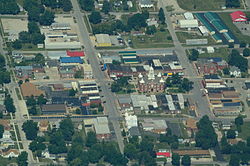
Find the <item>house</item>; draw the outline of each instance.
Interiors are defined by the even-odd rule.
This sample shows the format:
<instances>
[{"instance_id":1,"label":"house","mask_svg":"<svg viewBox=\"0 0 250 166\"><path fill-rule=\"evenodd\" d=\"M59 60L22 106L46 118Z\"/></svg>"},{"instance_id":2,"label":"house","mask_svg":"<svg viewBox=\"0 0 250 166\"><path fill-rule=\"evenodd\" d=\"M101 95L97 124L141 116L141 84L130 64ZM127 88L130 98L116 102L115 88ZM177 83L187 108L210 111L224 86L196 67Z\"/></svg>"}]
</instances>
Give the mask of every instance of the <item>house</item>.
<instances>
[{"instance_id":1,"label":"house","mask_svg":"<svg viewBox=\"0 0 250 166\"><path fill-rule=\"evenodd\" d=\"M26 83L21 84L21 86L20 86L23 97L28 97L32 96L37 97L41 95L44 95L44 92L36 87L35 85L29 82L24 82Z\"/></svg>"},{"instance_id":2,"label":"house","mask_svg":"<svg viewBox=\"0 0 250 166\"><path fill-rule=\"evenodd\" d=\"M230 75L231 75L235 77L241 77L241 72L239 68L235 66L231 66L229 69Z\"/></svg>"},{"instance_id":3,"label":"house","mask_svg":"<svg viewBox=\"0 0 250 166\"><path fill-rule=\"evenodd\" d=\"M46 132L48 130L49 122L47 120L43 120L39 122L39 131L42 132Z\"/></svg>"},{"instance_id":4,"label":"house","mask_svg":"<svg viewBox=\"0 0 250 166\"><path fill-rule=\"evenodd\" d=\"M32 64L34 74L35 73L44 73L45 72L44 68L42 64Z\"/></svg>"},{"instance_id":5,"label":"house","mask_svg":"<svg viewBox=\"0 0 250 166\"><path fill-rule=\"evenodd\" d=\"M139 4L140 8L150 8L154 7L154 5L151 0L139 0Z\"/></svg>"},{"instance_id":6,"label":"house","mask_svg":"<svg viewBox=\"0 0 250 166\"><path fill-rule=\"evenodd\" d=\"M147 25L150 26L155 26L157 28L159 26L158 21L154 18L150 18L146 20Z\"/></svg>"},{"instance_id":7,"label":"house","mask_svg":"<svg viewBox=\"0 0 250 166\"><path fill-rule=\"evenodd\" d=\"M194 133L198 131L197 124L196 126L197 121L196 120L192 118L188 118L186 121L185 125L187 130L190 132L193 132Z\"/></svg>"},{"instance_id":8,"label":"house","mask_svg":"<svg viewBox=\"0 0 250 166\"><path fill-rule=\"evenodd\" d=\"M16 74L18 78L26 79L31 77L33 73L33 67L31 66L16 66L15 69Z\"/></svg>"},{"instance_id":9,"label":"house","mask_svg":"<svg viewBox=\"0 0 250 166\"><path fill-rule=\"evenodd\" d=\"M18 157L19 155L19 151L16 149L9 149L6 151L2 150L0 151L0 155L4 158Z\"/></svg>"},{"instance_id":10,"label":"house","mask_svg":"<svg viewBox=\"0 0 250 166\"><path fill-rule=\"evenodd\" d=\"M135 137L133 136L141 137L141 135L139 129L140 128L133 126L135 127L131 127L128 131L130 137Z\"/></svg>"},{"instance_id":11,"label":"house","mask_svg":"<svg viewBox=\"0 0 250 166\"><path fill-rule=\"evenodd\" d=\"M233 22L244 22L248 20L248 18L247 18L245 13L241 11L236 11L230 14L230 15Z\"/></svg>"},{"instance_id":12,"label":"house","mask_svg":"<svg viewBox=\"0 0 250 166\"><path fill-rule=\"evenodd\" d=\"M10 131L11 129L10 121L5 119L0 119L0 125L4 126L4 130L6 131Z\"/></svg>"},{"instance_id":13,"label":"house","mask_svg":"<svg viewBox=\"0 0 250 166\"><path fill-rule=\"evenodd\" d=\"M214 47L210 46L208 46L207 49L207 53L214 53L215 51Z\"/></svg>"},{"instance_id":14,"label":"house","mask_svg":"<svg viewBox=\"0 0 250 166\"><path fill-rule=\"evenodd\" d=\"M61 114L65 114L67 112L65 104L45 104L47 105L42 105L41 108L42 113L45 115Z\"/></svg>"}]
</instances>

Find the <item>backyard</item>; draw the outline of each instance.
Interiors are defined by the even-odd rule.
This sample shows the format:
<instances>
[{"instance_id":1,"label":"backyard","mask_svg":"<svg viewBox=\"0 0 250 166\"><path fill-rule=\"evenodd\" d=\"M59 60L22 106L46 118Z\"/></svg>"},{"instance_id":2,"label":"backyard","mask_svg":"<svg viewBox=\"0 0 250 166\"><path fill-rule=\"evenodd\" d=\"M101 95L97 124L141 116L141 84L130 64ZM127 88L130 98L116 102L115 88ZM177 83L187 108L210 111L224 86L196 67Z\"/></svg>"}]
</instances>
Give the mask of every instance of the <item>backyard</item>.
<instances>
[{"instance_id":1,"label":"backyard","mask_svg":"<svg viewBox=\"0 0 250 166\"><path fill-rule=\"evenodd\" d=\"M214 50L216 51L213 53L206 53L208 52L200 54L199 53L199 58L213 58L218 57L222 58L227 61L229 60L229 49L227 48L219 48Z\"/></svg>"}]
</instances>

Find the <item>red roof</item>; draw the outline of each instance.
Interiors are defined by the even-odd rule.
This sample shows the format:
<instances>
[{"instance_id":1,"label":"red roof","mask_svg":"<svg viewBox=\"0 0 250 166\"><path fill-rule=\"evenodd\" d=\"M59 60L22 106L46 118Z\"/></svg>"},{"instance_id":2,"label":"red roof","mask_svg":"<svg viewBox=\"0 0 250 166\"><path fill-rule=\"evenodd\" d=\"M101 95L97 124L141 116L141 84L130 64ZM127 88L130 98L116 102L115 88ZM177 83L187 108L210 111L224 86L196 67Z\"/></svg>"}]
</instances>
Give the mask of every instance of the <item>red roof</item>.
<instances>
[{"instance_id":1,"label":"red roof","mask_svg":"<svg viewBox=\"0 0 250 166\"><path fill-rule=\"evenodd\" d=\"M71 51L67 50L67 55L71 57L80 57L84 56L84 52L82 51Z\"/></svg>"},{"instance_id":2,"label":"red roof","mask_svg":"<svg viewBox=\"0 0 250 166\"><path fill-rule=\"evenodd\" d=\"M247 18L245 13L241 11L236 11L230 14L230 15L232 19L233 22L242 22L247 21Z\"/></svg>"},{"instance_id":3,"label":"red roof","mask_svg":"<svg viewBox=\"0 0 250 166\"><path fill-rule=\"evenodd\" d=\"M156 155L158 156L171 157L171 153L169 152L157 152Z\"/></svg>"}]
</instances>

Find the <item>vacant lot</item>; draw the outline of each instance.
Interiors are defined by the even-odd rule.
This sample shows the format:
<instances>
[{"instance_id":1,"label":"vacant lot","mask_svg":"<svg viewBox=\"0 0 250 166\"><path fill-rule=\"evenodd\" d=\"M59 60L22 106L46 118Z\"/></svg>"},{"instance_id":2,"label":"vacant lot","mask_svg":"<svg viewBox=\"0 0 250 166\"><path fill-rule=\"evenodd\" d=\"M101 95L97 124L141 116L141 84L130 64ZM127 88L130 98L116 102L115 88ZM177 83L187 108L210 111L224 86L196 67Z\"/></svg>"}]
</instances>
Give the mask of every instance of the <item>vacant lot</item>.
<instances>
[{"instance_id":1,"label":"vacant lot","mask_svg":"<svg viewBox=\"0 0 250 166\"><path fill-rule=\"evenodd\" d=\"M215 44L213 45L217 44L211 36L205 36L207 37L198 35L196 33L180 32L176 32L176 34L180 42L180 43L185 44L186 44L186 39L208 39L208 44Z\"/></svg>"},{"instance_id":2,"label":"vacant lot","mask_svg":"<svg viewBox=\"0 0 250 166\"><path fill-rule=\"evenodd\" d=\"M227 61L229 60L229 53L230 55L229 50L228 48L218 48L220 49L215 49L215 52L213 53L203 53L199 55L199 58L213 58L218 57L222 58Z\"/></svg>"},{"instance_id":3,"label":"vacant lot","mask_svg":"<svg viewBox=\"0 0 250 166\"><path fill-rule=\"evenodd\" d=\"M217 10L222 8L220 7L225 5L225 0L177 0L178 3L181 8L185 10L193 10L197 11L202 10Z\"/></svg>"},{"instance_id":4,"label":"vacant lot","mask_svg":"<svg viewBox=\"0 0 250 166\"><path fill-rule=\"evenodd\" d=\"M158 31L153 35L133 36L131 38L133 45L134 48L157 48L172 47L173 45L172 38L170 36L169 32L165 31L166 32L162 32Z\"/></svg>"},{"instance_id":5,"label":"vacant lot","mask_svg":"<svg viewBox=\"0 0 250 166\"><path fill-rule=\"evenodd\" d=\"M241 32L233 23L230 16L230 13L218 13L221 18L228 27L232 32L238 39L241 42L250 43L250 36L245 35L244 36ZM247 16L248 14L249 16L250 12L246 12Z\"/></svg>"}]
</instances>

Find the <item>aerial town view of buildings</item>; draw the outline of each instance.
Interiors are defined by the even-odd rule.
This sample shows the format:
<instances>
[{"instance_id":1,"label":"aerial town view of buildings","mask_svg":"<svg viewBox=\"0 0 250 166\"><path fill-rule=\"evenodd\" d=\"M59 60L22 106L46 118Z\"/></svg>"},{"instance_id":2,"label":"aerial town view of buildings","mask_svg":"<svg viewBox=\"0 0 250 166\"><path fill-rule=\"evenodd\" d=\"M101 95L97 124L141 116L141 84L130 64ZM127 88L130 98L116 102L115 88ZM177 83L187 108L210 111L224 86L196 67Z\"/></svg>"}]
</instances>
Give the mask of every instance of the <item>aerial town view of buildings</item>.
<instances>
[{"instance_id":1,"label":"aerial town view of buildings","mask_svg":"<svg viewBox=\"0 0 250 166\"><path fill-rule=\"evenodd\" d=\"M0 0L0 162L0 166L46 166L54 165L87 166L91 165L102 166L110 165L117 166L231 166L250 165L250 81L249 66L250 48L250 0L111 0Z\"/></svg>"}]
</instances>

